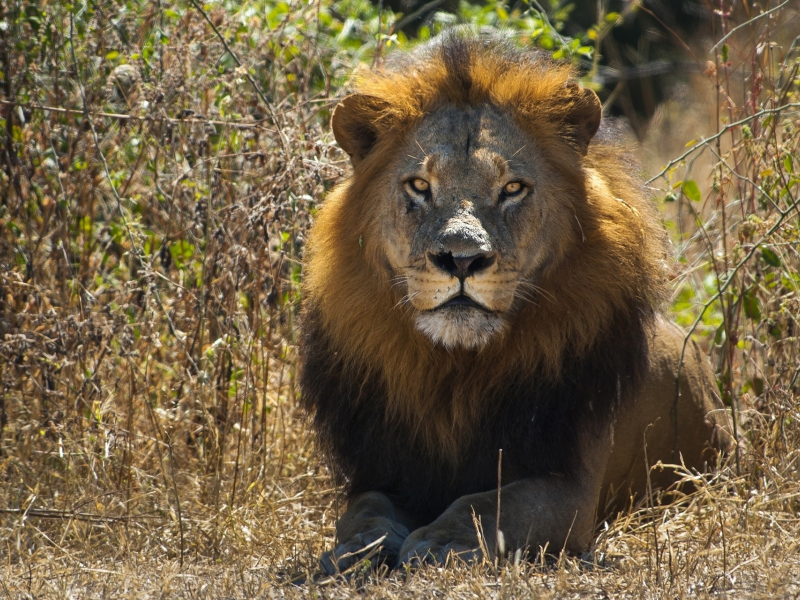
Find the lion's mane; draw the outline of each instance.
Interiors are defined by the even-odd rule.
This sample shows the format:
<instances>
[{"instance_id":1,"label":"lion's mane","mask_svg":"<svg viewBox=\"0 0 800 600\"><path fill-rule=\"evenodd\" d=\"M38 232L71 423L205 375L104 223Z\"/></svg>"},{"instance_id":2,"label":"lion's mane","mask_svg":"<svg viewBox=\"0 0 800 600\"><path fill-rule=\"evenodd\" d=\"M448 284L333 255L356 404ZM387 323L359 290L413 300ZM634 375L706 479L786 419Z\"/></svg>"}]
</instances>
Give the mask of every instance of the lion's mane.
<instances>
[{"instance_id":1,"label":"lion's mane","mask_svg":"<svg viewBox=\"0 0 800 600\"><path fill-rule=\"evenodd\" d=\"M584 157L564 139L572 68L499 41L455 32L416 52L403 55L376 71L361 71L355 79L356 92L377 98L384 107L372 125L376 144L350 177L329 194L310 235L305 271L300 380L303 403L313 415L315 427L337 473L344 478L351 493L380 490L415 512L434 517L458 496L496 487L497 450L503 448L505 479L571 473L578 463L579 436L608 422L616 407L635 393L647 368L649 331L665 289L667 248L663 229L642 187L629 175L637 170L621 147L602 128ZM536 142L563 183L563 197L555 199L572 219L552 262L537 282L537 296L520 307L506 334L479 351L447 350L435 346L414 328L407 310L401 306L384 258L381 236L380 190L371 184L424 116L442 105L470 106L488 102L504 109Z\"/></svg>"}]
</instances>

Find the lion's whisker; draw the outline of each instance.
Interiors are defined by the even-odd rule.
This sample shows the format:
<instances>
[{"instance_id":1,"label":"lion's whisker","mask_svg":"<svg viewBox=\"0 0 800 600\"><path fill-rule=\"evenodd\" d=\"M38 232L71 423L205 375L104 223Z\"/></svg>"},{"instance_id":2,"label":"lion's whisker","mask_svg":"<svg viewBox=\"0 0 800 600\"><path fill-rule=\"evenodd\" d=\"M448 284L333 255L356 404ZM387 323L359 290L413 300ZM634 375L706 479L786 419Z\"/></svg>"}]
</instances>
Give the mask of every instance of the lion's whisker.
<instances>
[{"instance_id":1,"label":"lion's whisker","mask_svg":"<svg viewBox=\"0 0 800 600\"><path fill-rule=\"evenodd\" d=\"M393 309L396 309L401 306L405 305L409 305L413 307L411 304L412 299L416 297L420 292L412 292L414 293L404 295L394 306Z\"/></svg>"},{"instance_id":2,"label":"lion's whisker","mask_svg":"<svg viewBox=\"0 0 800 600\"><path fill-rule=\"evenodd\" d=\"M511 158L512 158L518 154L520 152L527 147L527 144L523 144L517 151L512 154Z\"/></svg>"},{"instance_id":3,"label":"lion's whisker","mask_svg":"<svg viewBox=\"0 0 800 600\"><path fill-rule=\"evenodd\" d=\"M556 302L555 296L549 291L529 281L520 281L518 284L518 289L523 289L534 293L538 296L539 295L544 296L548 300L552 302Z\"/></svg>"},{"instance_id":4,"label":"lion's whisker","mask_svg":"<svg viewBox=\"0 0 800 600\"><path fill-rule=\"evenodd\" d=\"M521 290L517 290L514 295L514 296L531 303L538 306L537 300L537 296L527 291Z\"/></svg>"}]
</instances>

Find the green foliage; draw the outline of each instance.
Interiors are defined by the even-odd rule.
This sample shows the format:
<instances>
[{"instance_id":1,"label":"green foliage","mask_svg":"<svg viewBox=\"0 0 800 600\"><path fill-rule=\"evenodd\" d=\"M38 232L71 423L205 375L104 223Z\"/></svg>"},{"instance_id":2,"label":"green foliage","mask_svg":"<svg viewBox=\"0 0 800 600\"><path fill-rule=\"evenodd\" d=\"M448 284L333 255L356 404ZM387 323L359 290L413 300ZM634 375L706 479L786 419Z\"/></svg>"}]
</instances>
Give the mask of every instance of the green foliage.
<instances>
[{"instance_id":1,"label":"green foliage","mask_svg":"<svg viewBox=\"0 0 800 600\"><path fill-rule=\"evenodd\" d=\"M746 55L757 50L734 48L733 37L720 47L716 70L710 70L719 99L720 133L710 140L689 142L683 158L668 165L660 175L664 201L677 216L670 222L672 231L680 236L681 257L687 268L679 280L673 307L681 324L691 328L696 339L711 344L723 395L729 403L742 398L743 409L753 405L762 407L798 389L798 347L791 333L798 330L800 303L797 292L800 266L797 203L800 196L800 179L795 158L800 150L800 82L796 76L798 60L792 51L782 58L759 63L758 72L750 74ZM733 76L767 80L776 73L785 81L782 88L763 86L754 100L739 108L726 99L734 96ZM705 183L693 164L705 152L714 167ZM757 44L766 44L770 32L764 31Z\"/></svg>"},{"instance_id":2,"label":"green foliage","mask_svg":"<svg viewBox=\"0 0 800 600\"><path fill-rule=\"evenodd\" d=\"M682 190L686 197L695 202L700 202L702 199L702 195L698 185L696 181L692 180L689 180L682 183Z\"/></svg>"}]
</instances>

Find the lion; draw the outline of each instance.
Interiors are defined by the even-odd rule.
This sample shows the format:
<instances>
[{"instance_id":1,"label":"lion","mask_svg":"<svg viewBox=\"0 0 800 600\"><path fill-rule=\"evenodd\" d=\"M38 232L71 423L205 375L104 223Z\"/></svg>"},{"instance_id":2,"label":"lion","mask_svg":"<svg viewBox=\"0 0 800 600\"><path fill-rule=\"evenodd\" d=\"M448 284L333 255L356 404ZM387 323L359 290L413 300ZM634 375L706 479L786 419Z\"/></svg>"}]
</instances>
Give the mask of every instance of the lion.
<instances>
[{"instance_id":1,"label":"lion","mask_svg":"<svg viewBox=\"0 0 800 600\"><path fill-rule=\"evenodd\" d=\"M422 562L445 563L451 553L467 560L515 551L585 551L592 542L598 521L642 498L649 486L669 486L675 471L649 469L659 461L702 470L733 445L732 429L709 366L697 347L662 314L671 262L668 237L625 149L615 142L614 130L601 126L602 107L595 93L575 83L573 69L533 51L520 50L496 36L452 29L413 52L395 54L379 69L356 73L353 93L339 102L332 115L333 136L352 161L353 175L330 192L310 229L304 271L300 386L302 400L337 477L344 483L348 507L337 523L337 545L320 559L328 574L344 570L366 555L392 567Z\"/></svg>"}]
</instances>

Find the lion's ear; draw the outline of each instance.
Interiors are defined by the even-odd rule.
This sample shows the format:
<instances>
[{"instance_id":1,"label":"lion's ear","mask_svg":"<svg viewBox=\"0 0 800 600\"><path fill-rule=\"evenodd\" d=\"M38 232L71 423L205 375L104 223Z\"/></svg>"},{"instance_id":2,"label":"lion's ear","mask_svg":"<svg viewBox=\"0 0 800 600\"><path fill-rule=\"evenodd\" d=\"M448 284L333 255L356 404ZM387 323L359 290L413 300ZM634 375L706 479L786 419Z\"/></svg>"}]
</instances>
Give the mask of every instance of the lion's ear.
<instances>
[{"instance_id":1,"label":"lion's ear","mask_svg":"<svg viewBox=\"0 0 800 600\"><path fill-rule=\"evenodd\" d=\"M587 153L589 144L599 129L602 113L602 106L595 92L590 89L582 87L575 83L571 83L567 85L566 113L562 122L566 127L565 136L573 142L583 155Z\"/></svg>"},{"instance_id":2,"label":"lion's ear","mask_svg":"<svg viewBox=\"0 0 800 600\"><path fill-rule=\"evenodd\" d=\"M379 131L378 123L388 107L388 103L374 96L362 94L354 94L344 98L335 108L331 120L331 124L334 136L340 147L349 155L354 166L368 155L378 138Z\"/></svg>"}]
</instances>

